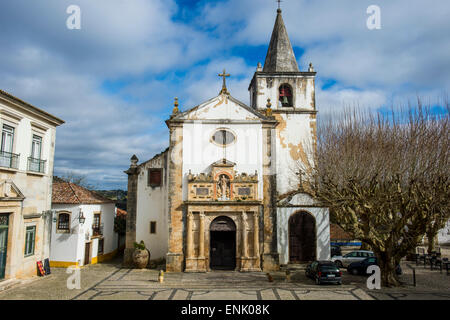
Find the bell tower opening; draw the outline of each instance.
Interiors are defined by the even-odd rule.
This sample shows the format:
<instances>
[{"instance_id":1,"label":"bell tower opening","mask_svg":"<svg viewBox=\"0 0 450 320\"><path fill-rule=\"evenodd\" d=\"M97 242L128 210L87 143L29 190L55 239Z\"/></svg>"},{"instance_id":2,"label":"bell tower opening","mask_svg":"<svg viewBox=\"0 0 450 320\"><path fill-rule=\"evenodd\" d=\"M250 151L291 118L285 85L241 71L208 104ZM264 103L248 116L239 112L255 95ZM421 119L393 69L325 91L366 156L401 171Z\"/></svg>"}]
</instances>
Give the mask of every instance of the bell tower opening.
<instances>
[{"instance_id":1,"label":"bell tower opening","mask_svg":"<svg viewBox=\"0 0 450 320\"><path fill-rule=\"evenodd\" d=\"M292 90L290 86L286 84L282 84L279 88L279 103L280 107L293 107L293 101Z\"/></svg>"}]
</instances>

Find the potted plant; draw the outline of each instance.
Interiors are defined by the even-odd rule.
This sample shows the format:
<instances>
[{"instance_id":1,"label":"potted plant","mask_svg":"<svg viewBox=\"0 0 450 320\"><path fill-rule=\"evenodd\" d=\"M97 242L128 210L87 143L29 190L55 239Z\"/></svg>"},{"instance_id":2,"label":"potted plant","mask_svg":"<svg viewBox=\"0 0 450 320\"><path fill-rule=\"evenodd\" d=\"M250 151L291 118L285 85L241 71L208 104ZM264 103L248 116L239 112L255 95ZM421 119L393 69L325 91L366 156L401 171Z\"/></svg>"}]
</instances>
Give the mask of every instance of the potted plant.
<instances>
[{"instance_id":1,"label":"potted plant","mask_svg":"<svg viewBox=\"0 0 450 320\"><path fill-rule=\"evenodd\" d=\"M134 249L133 257L133 261L136 268L141 269L146 268L147 265L150 258L150 254L148 250L146 249L145 244L141 239L140 243L135 242L134 245L135 251Z\"/></svg>"}]
</instances>

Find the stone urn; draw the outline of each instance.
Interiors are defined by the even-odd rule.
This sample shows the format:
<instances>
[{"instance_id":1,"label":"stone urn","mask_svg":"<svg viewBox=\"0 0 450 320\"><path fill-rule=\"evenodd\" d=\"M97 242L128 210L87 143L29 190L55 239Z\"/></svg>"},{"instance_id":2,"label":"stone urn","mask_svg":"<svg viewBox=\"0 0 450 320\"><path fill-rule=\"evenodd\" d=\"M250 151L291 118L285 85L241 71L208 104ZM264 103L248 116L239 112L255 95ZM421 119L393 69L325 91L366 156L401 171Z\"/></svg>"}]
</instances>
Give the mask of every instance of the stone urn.
<instances>
[{"instance_id":1,"label":"stone urn","mask_svg":"<svg viewBox=\"0 0 450 320\"><path fill-rule=\"evenodd\" d=\"M146 267L150 258L150 254L143 243L143 241L142 240L140 244L135 244L135 249L133 253L133 262L136 268L141 269L147 268Z\"/></svg>"}]
</instances>

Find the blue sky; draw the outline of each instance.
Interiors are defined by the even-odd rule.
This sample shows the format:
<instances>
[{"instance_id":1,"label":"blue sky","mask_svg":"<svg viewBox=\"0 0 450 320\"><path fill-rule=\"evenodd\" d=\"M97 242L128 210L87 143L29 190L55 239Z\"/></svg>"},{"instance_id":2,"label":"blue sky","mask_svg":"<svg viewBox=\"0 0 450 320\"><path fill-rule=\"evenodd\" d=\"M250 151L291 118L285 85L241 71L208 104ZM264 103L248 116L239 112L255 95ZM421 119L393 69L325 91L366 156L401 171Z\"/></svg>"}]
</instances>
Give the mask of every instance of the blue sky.
<instances>
[{"instance_id":1,"label":"blue sky","mask_svg":"<svg viewBox=\"0 0 450 320\"><path fill-rule=\"evenodd\" d=\"M216 75L225 68L232 76L227 83L232 95L245 103L249 101L247 88L258 63L264 61L276 14L277 3L273 0L232 0L210 1L164 0L3 0L0 6L0 33L2 44L0 52L0 88L52 113L67 122L57 129L55 174L61 175L69 171L88 176L89 183L100 188L126 188L126 176L123 172L129 165L129 158L135 153L143 162L168 146L168 133L164 120L168 118L172 109L174 97L179 97L181 110L190 108L216 95L221 87L221 79ZM419 95L431 103L447 92L450 85L450 2L446 0L425 1L421 0L284 0L282 4L283 16L300 67L303 71L311 61L318 73L316 98L320 117L325 117L350 106L372 110L384 110L392 104L403 104ZM366 27L367 7L373 3L381 7L381 30L370 30ZM67 6L75 4L81 7L81 30L66 29Z\"/></svg>"}]
</instances>

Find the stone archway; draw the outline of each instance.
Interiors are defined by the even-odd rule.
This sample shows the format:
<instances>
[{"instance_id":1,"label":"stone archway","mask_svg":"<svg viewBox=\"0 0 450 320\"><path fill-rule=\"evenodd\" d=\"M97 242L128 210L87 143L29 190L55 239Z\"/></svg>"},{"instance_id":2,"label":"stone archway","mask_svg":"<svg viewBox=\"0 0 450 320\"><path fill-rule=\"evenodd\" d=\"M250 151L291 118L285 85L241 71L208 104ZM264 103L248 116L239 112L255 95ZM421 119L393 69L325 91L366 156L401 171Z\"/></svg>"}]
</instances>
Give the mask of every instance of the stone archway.
<instances>
[{"instance_id":1,"label":"stone archway","mask_svg":"<svg viewBox=\"0 0 450 320\"><path fill-rule=\"evenodd\" d=\"M210 227L210 268L216 270L234 270L236 267L236 226L234 222L231 218L224 216L219 216L211 222Z\"/></svg>"},{"instance_id":2,"label":"stone archway","mask_svg":"<svg viewBox=\"0 0 450 320\"><path fill-rule=\"evenodd\" d=\"M316 222L314 217L310 213L303 211L292 214L289 220L289 259L290 263L308 262L316 260Z\"/></svg>"}]
</instances>

